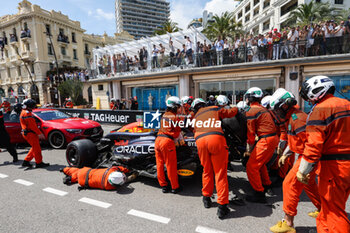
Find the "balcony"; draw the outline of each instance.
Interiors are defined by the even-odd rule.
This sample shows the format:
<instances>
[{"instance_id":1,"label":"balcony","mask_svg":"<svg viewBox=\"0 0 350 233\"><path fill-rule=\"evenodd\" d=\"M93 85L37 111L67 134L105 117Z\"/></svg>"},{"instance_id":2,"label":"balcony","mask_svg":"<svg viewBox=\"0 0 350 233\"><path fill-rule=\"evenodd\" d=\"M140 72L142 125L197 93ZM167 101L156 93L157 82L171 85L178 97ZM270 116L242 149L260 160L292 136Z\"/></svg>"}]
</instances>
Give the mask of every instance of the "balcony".
<instances>
[{"instance_id":1,"label":"balcony","mask_svg":"<svg viewBox=\"0 0 350 233\"><path fill-rule=\"evenodd\" d=\"M23 60L26 62L34 61L35 59L33 52L29 51L23 51L21 55Z\"/></svg>"},{"instance_id":2,"label":"balcony","mask_svg":"<svg viewBox=\"0 0 350 233\"><path fill-rule=\"evenodd\" d=\"M68 36L67 36L63 34L59 34L57 40L59 43L68 44L69 44L69 41Z\"/></svg>"},{"instance_id":3,"label":"balcony","mask_svg":"<svg viewBox=\"0 0 350 233\"><path fill-rule=\"evenodd\" d=\"M23 80L23 77L22 76L18 76L15 78L15 82L20 82L20 84Z\"/></svg>"},{"instance_id":4,"label":"balcony","mask_svg":"<svg viewBox=\"0 0 350 233\"><path fill-rule=\"evenodd\" d=\"M26 41L31 38L31 33L29 29L21 31L21 36L20 37L22 41Z\"/></svg>"},{"instance_id":5,"label":"balcony","mask_svg":"<svg viewBox=\"0 0 350 233\"><path fill-rule=\"evenodd\" d=\"M0 59L0 67L3 67L4 68L11 65L10 60L9 58L4 58Z\"/></svg>"},{"instance_id":6,"label":"balcony","mask_svg":"<svg viewBox=\"0 0 350 233\"><path fill-rule=\"evenodd\" d=\"M21 62L21 57L18 55L12 55L10 58L10 63L14 64L12 65L17 65L21 64L22 60Z\"/></svg>"},{"instance_id":7,"label":"balcony","mask_svg":"<svg viewBox=\"0 0 350 233\"><path fill-rule=\"evenodd\" d=\"M10 45L13 46L18 47L19 45L18 41L17 36L13 35L11 35L10 40Z\"/></svg>"},{"instance_id":8,"label":"balcony","mask_svg":"<svg viewBox=\"0 0 350 233\"><path fill-rule=\"evenodd\" d=\"M67 62L71 63L72 61L71 57L67 55L63 55L61 54L58 56L58 60L62 62Z\"/></svg>"}]
</instances>

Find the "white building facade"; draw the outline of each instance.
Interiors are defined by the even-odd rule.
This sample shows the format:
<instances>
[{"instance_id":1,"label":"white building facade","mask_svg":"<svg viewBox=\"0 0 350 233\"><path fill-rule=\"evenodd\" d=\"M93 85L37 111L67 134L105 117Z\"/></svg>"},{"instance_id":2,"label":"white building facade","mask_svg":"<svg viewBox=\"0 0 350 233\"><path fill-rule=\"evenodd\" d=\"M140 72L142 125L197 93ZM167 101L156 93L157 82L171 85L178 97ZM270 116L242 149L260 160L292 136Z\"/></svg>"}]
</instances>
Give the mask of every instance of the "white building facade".
<instances>
[{"instance_id":1,"label":"white building facade","mask_svg":"<svg viewBox=\"0 0 350 233\"><path fill-rule=\"evenodd\" d=\"M274 28L280 29L286 26L285 23L289 16L291 11L293 11L297 6L306 3L308 3L312 0L243 0L235 9L233 13L235 18L236 22L241 22L246 32L251 32L254 34L260 33L264 33ZM316 0L316 2L330 2L331 6L341 9L348 9L350 6L350 0Z\"/></svg>"},{"instance_id":2,"label":"white building facade","mask_svg":"<svg viewBox=\"0 0 350 233\"><path fill-rule=\"evenodd\" d=\"M144 37L151 36L155 30L159 28L169 19L170 13L170 9L169 5L170 3L164 0L115 0L115 6L116 28L117 33L121 33L122 31L126 31L137 39Z\"/></svg>"}]
</instances>

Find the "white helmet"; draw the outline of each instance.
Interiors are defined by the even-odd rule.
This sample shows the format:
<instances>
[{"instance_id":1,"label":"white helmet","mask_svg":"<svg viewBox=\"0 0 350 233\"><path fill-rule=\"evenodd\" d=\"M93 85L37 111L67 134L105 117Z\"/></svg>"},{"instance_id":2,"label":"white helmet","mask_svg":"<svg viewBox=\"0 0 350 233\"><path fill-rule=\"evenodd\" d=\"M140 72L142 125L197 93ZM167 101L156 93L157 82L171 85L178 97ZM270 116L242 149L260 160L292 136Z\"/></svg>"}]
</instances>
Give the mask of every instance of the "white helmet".
<instances>
[{"instance_id":1,"label":"white helmet","mask_svg":"<svg viewBox=\"0 0 350 233\"><path fill-rule=\"evenodd\" d=\"M126 175L124 173L117 171L113 172L108 176L108 182L112 185L123 185L125 183L126 179Z\"/></svg>"},{"instance_id":2,"label":"white helmet","mask_svg":"<svg viewBox=\"0 0 350 233\"><path fill-rule=\"evenodd\" d=\"M240 111L244 111L245 112L249 110L249 107L245 101L241 101L237 103L237 107Z\"/></svg>"},{"instance_id":3,"label":"white helmet","mask_svg":"<svg viewBox=\"0 0 350 233\"><path fill-rule=\"evenodd\" d=\"M271 95L268 95L264 97L261 101L261 105L264 107L269 109L270 107L270 101L272 97Z\"/></svg>"},{"instance_id":4,"label":"white helmet","mask_svg":"<svg viewBox=\"0 0 350 233\"><path fill-rule=\"evenodd\" d=\"M192 102L191 107L191 108L196 109L199 105L200 104L206 105L205 104L207 103L201 98L197 98Z\"/></svg>"},{"instance_id":5,"label":"white helmet","mask_svg":"<svg viewBox=\"0 0 350 233\"><path fill-rule=\"evenodd\" d=\"M260 88L256 87L251 87L253 88L249 88L244 95L243 99L245 100L248 99L249 101L250 102L255 101L259 101L257 100L263 97L263 92Z\"/></svg>"},{"instance_id":6,"label":"white helmet","mask_svg":"<svg viewBox=\"0 0 350 233\"><path fill-rule=\"evenodd\" d=\"M270 102L270 107L272 110L276 110L280 108L281 108L282 105L286 104L288 105L288 109L293 106L297 104L297 102L294 95L286 90L282 88L278 88L272 96Z\"/></svg>"},{"instance_id":7,"label":"white helmet","mask_svg":"<svg viewBox=\"0 0 350 233\"><path fill-rule=\"evenodd\" d=\"M117 100L115 98L111 98L111 102L113 102Z\"/></svg>"},{"instance_id":8,"label":"white helmet","mask_svg":"<svg viewBox=\"0 0 350 233\"><path fill-rule=\"evenodd\" d=\"M301 97L305 100L308 101L318 101L324 97L328 90L332 88L335 90L335 86L334 83L329 77L325 76L315 76L303 82L299 92Z\"/></svg>"},{"instance_id":9,"label":"white helmet","mask_svg":"<svg viewBox=\"0 0 350 233\"><path fill-rule=\"evenodd\" d=\"M185 96L181 98L181 103L183 104L187 104L191 105L193 101L193 99L192 98L188 96Z\"/></svg>"},{"instance_id":10,"label":"white helmet","mask_svg":"<svg viewBox=\"0 0 350 233\"><path fill-rule=\"evenodd\" d=\"M224 95L220 95L216 98L217 104L217 105L222 106L227 105L229 102L228 98Z\"/></svg>"},{"instance_id":11,"label":"white helmet","mask_svg":"<svg viewBox=\"0 0 350 233\"><path fill-rule=\"evenodd\" d=\"M175 108L180 106L181 104L181 102L179 98L175 96L173 96L169 97L166 101L166 106L170 108Z\"/></svg>"}]
</instances>

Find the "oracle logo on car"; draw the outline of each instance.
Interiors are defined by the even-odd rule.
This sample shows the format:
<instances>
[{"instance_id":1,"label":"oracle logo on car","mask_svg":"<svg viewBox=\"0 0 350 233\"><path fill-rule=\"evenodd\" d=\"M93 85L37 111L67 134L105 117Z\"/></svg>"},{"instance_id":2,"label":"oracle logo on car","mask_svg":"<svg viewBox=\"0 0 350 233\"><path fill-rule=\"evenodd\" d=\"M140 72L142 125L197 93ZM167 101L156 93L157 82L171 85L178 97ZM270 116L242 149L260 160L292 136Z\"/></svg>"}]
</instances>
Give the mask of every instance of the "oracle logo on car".
<instances>
[{"instance_id":1,"label":"oracle logo on car","mask_svg":"<svg viewBox=\"0 0 350 233\"><path fill-rule=\"evenodd\" d=\"M129 154L135 153L138 154L144 154L142 155L149 154L154 154L155 152L154 145L126 145L124 146L120 146L115 148L115 152L122 154L126 153Z\"/></svg>"}]
</instances>

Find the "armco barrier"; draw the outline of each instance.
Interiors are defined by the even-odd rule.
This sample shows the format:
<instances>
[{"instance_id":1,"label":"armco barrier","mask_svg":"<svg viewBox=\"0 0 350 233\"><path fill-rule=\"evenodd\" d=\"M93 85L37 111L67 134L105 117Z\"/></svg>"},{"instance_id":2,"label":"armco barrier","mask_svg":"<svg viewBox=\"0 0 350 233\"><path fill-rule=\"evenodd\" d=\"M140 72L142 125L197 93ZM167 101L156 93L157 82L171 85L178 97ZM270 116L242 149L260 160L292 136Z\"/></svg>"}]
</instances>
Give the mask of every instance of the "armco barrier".
<instances>
[{"instance_id":1,"label":"armco barrier","mask_svg":"<svg viewBox=\"0 0 350 233\"><path fill-rule=\"evenodd\" d=\"M131 123L143 118L143 112L145 111L137 110L115 110L117 111L105 110L83 109L73 109L61 108L57 108L57 110L61 111L73 117L76 117L88 119L96 121L100 123L118 124L123 125Z\"/></svg>"}]
</instances>

